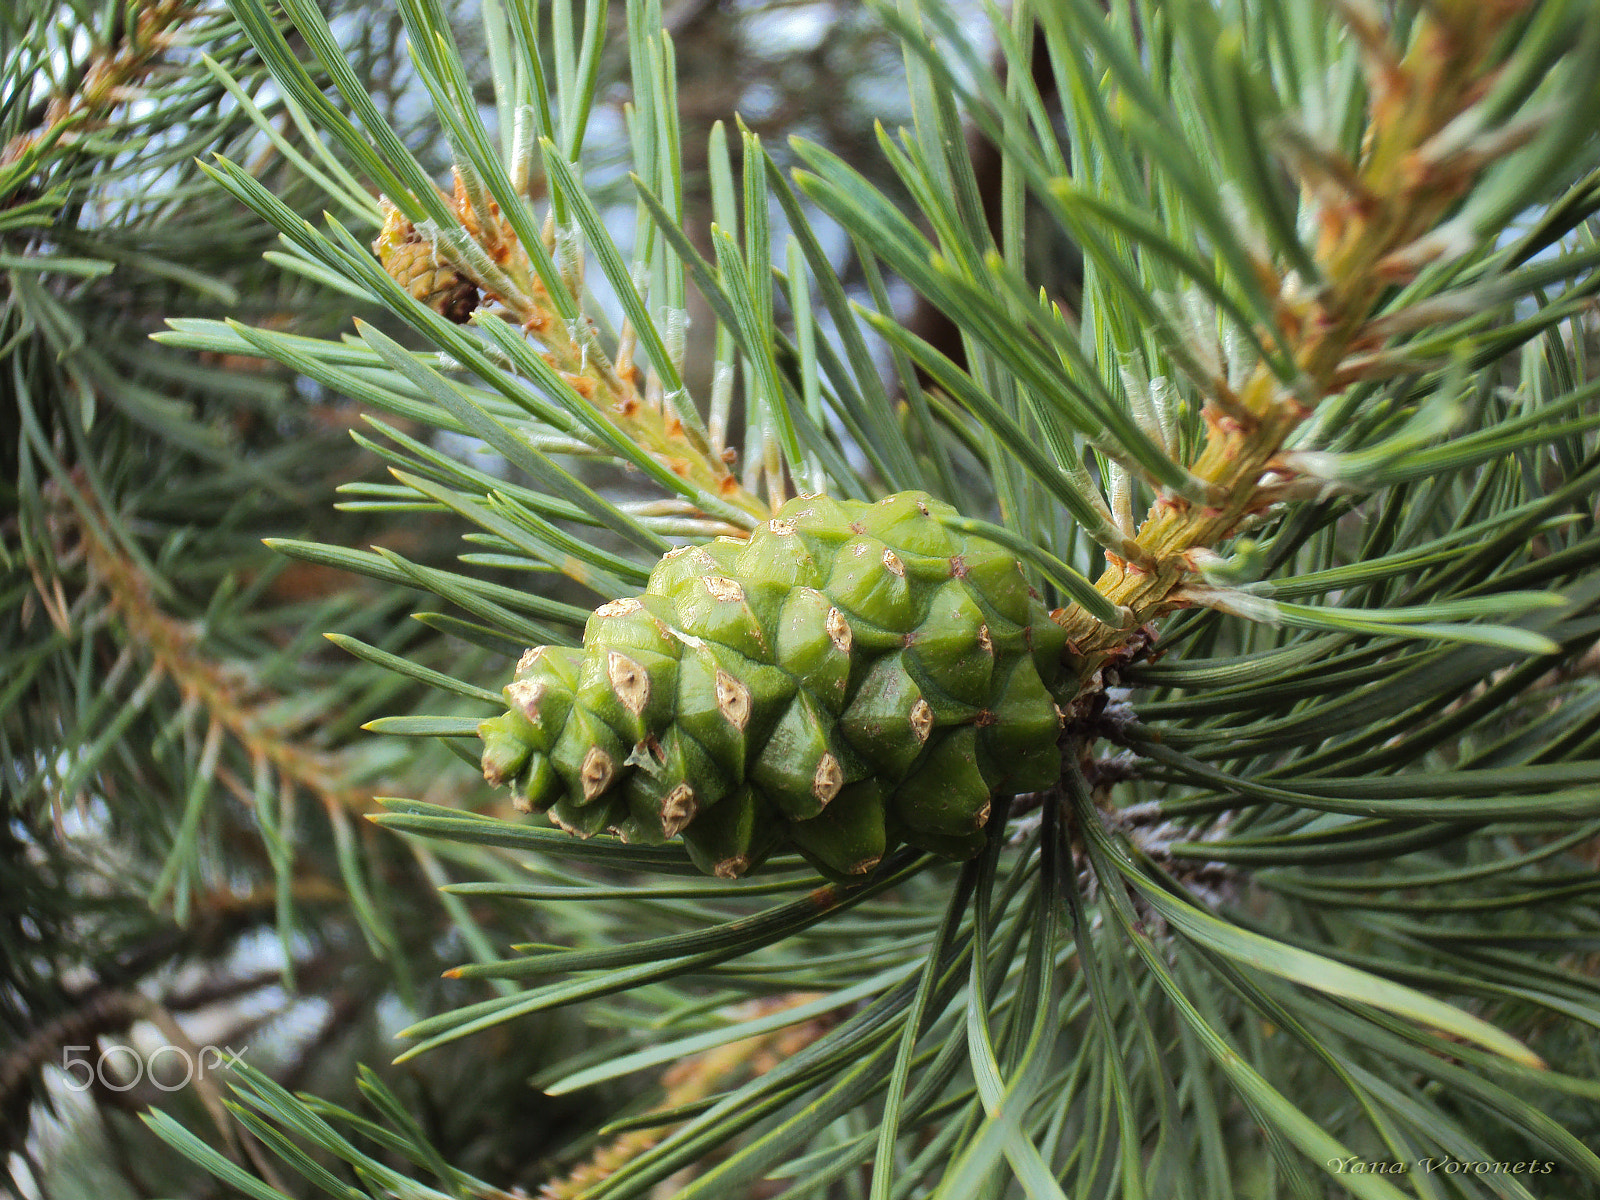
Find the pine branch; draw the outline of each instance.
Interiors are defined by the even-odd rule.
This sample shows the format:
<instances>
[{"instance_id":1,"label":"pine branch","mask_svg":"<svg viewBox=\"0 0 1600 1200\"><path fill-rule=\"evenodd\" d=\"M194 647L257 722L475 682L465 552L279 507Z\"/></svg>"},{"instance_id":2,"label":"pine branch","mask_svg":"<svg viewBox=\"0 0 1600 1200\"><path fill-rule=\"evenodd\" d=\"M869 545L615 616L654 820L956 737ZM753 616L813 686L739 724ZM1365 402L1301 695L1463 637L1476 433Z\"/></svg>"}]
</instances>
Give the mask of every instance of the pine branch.
<instances>
[{"instance_id":1,"label":"pine branch","mask_svg":"<svg viewBox=\"0 0 1600 1200\"><path fill-rule=\"evenodd\" d=\"M1206 439L1187 470L1213 490L1214 502L1202 506L1171 494L1157 499L1135 535L1143 563L1106 552L1111 565L1096 582L1098 591L1132 611L1138 625L1193 602L1183 590L1194 573L1192 552L1217 546L1273 504L1276 488L1295 485L1296 473L1280 453L1319 404L1339 394L1362 376L1351 374L1353 359L1377 350L1383 341L1373 315L1381 296L1431 262L1467 248L1472 234L1439 229L1440 222L1505 147L1489 130L1463 145L1447 133L1477 121L1499 70L1493 52L1502 32L1523 17L1528 4L1498 6L1487 14L1474 6L1432 8L1421 15L1406 57L1394 59L1388 31L1368 18L1367 10L1350 5L1343 14L1368 51L1369 123L1359 162L1346 162L1330 149L1298 181L1316 201L1319 232L1313 281L1264 260L1255 263L1278 323L1271 336L1296 365L1296 376L1284 381L1264 362L1237 388L1219 360L1214 374L1201 380ZM1071 608L1059 617L1085 661L1086 678L1125 636ZM1402 350L1394 354L1396 372L1416 372L1420 362ZM1217 360L1212 347L1192 345L1194 361Z\"/></svg>"},{"instance_id":2,"label":"pine branch","mask_svg":"<svg viewBox=\"0 0 1600 1200\"><path fill-rule=\"evenodd\" d=\"M0 172L55 145L68 146L87 133L92 133L115 109L141 98L140 84L149 74L160 69L162 53L183 41L185 25L208 14L196 0L133 0L122 24L112 26L108 40L95 51L67 93L50 96L32 131L15 135L0 150Z\"/></svg>"},{"instance_id":3,"label":"pine branch","mask_svg":"<svg viewBox=\"0 0 1600 1200\"><path fill-rule=\"evenodd\" d=\"M1337 28L1301 4L1018 4L992 19L1001 71L942 4L879 5L906 51L913 128L880 140L898 200L829 150L801 145L798 189L749 132L738 174L720 130L707 141L710 248L688 232L673 53L651 2L628 6L637 226L630 244L579 164L606 30L593 7L557 6L548 25L486 13L496 132L434 4L400 5L457 174L451 195L377 113L313 3L286 0L310 57L296 58L264 3L235 3L285 93L393 206L372 255L340 223L311 227L249 172L223 161L217 181L289 238L299 270L387 308L439 355L413 352L364 321L345 343L186 321L167 342L222 353L264 353L409 424L379 427L395 481L348 493L397 520L446 511L474 527L460 570L304 543L292 552L431 590L468 616L423 615L508 661L503 673L347 642L365 659L457 695L450 715L388 718L375 727L460 745L522 644L633 616L613 655L550 649L523 659L510 711L479 726L488 777L548 780L546 750L583 789L557 817L592 838L418 801L386 800L391 831L520 856L533 873L446 886L471 963L448 973L496 992L412 1026L413 1054L482 1064L459 1039L578 1002L611 1040L550 1069L552 1093L603 1083L735 1039L703 1018L727 998L804 991L847 1018L768 1070L681 1094L603 1151L580 1181L596 1197L636 1196L674 1176L687 1200L724 1196L766 1176L813 1195L869 1162L871 1194L981 1195L1007 1170L1032 1194L1313 1194L1348 1156L1549 1154L1577 1187L1600 1176L1577 1123L1549 1114L1600 1094L1553 1044L1549 1013L1577 1028L1598 993L1571 965L1590 937L1596 700L1583 676L1529 691L1600 636L1593 365L1592 110L1600 27L1581 4L1425 5L1392 28L1353 2ZM696 792L661 789L659 833L629 808L584 808L621 775L668 758L645 714L683 656L639 600L589 613L539 587L558 570L607 600L704 559L707 607L745 605L767 578L734 560L766 535L658 558L668 541L754 524L802 477L847 500L918 488L957 503L939 527L989 539L1038 589L1019 605L1077 599L1060 756L1041 701L1041 780L940 807L979 752L941 757L895 813L961 815L960 868L903 850L860 887L823 889L786 854L748 884L697 880L673 836ZM690 693L729 754L764 755L775 737L745 733L771 621L694 638L744 648ZM360 1121L250 1083L252 1127L291 1129L353 1167L371 1191L409 1188L334 1128ZM1029 209L1085 246L1084 302L1075 318L1028 283ZM700 433L674 328L693 282L717 334ZM742 870L765 848L759 792L742 757L739 802L702 859ZM965 368L894 319L891 272L962 330ZM473 1189L375 1088L388 1148L447 1189ZM672 499L615 501L589 468L634 467ZM827 808L845 779L831 743L793 790ZM986 204L967 147L968 120L998 149L999 205ZM854 239L862 287L843 284L818 232L826 214ZM825 743L835 716L798 704L779 748ZM561 733L531 724L558 683L589 706ZM741 410L749 425L738 494L720 451ZM902 626L874 616L860 627L890 656L915 647ZM1047 619L1007 652L1053 665ZM771 264L773 197L793 232L781 274ZM1396 1200L1390 1180L1338 1173L1363 1200ZM932 703L898 690L912 736L932 728ZM819 609L817 652L860 649ZM880 377L870 332L883 334L906 405ZM451 450L464 435L494 449L507 470ZM715 772L685 757L669 770L698 786ZM987 608L967 648L994 655ZM862 558L903 580L911 555ZM486 922L472 906L493 900L522 914ZM782 787L799 751L761 765ZM553 946L519 931L552 913ZM813 512L828 537L864 530ZM630 637L663 660L636 671ZM920 738L904 770L928 769ZM583 287L598 266L607 300Z\"/></svg>"}]
</instances>

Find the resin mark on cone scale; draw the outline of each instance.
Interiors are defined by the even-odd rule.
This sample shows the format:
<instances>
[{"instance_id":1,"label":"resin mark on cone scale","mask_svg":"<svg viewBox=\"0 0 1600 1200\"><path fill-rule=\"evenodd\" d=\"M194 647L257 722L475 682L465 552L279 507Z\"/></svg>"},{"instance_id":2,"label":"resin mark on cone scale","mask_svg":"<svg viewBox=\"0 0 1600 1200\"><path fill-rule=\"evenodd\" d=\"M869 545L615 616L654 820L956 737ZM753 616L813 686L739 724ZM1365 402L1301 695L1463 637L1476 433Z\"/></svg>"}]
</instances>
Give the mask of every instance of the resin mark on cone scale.
<instances>
[{"instance_id":1,"label":"resin mark on cone scale","mask_svg":"<svg viewBox=\"0 0 1600 1200\"><path fill-rule=\"evenodd\" d=\"M737 731L743 732L748 725L752 711L752 698L748 688L725 671L718 669L715 676L715 692L718 709Z\"/></svg>"},{"instance_id":2,"label":"resin mark on cone scale","mask_svg":"<svg viewBox=\"0 0 1600 1200\"><path fill-rule=\"evenodd\" d=\"M523 679L515 681L506 688L509 700L530 720L537 720L539 715L539 704L546 691L546 683L542 680Z\"/></svg>"},{"instance_id":3,"label":"resin mark on cone scale","mask_svg":"<svg viewBox=\"0 0 1600 1200\"><path fill-rule=\"evenodd\" d=\"M824 806L834 799L842 789L844 784L844 776L841 764L833 754L824 752L820 760L812 783L812 794Z\"/></svg>"},{"instance_id":4,"label":"resin mark on cone scale","mask_svg":"<svg viewBox=\"0 0 1600 1200\"><path fill-rule=\"evenodd\" d=\"M651 691L650 677L641 665L617 651L610 651L607 658L607 674L614 693L626 709L636 717L642 714L649 702Z\"/></svg>"},{"instance_id":5,"label":"resin mark on cone scale","mask_svg":"<svg viewBox=\"0 0 1600 1200\"><path fill-rule=\"evenodd\" d=\"M661 813L663 834L669 838L677 836L693 819L698 814L698 805L692 788L687 783L680 783L670 791L663 802Z\"/></svg>"},{"instance_id":6,"label":"resin mark on cone scale","mask_svg":"<svg viewBox=\"0 0 1600 1200\"><path fill-rule=\"evenodd\" d=\"M847 620L838 607L830 607L825 619L825 629L833 646L842 654L848 655L852 647L852 632Z\"/></svg>"},{"instance_id":7,"label":"resin mark on cone scale","mask_svg":"<svg viewBox=\"0 0 1600 1200\"><path fill-rule=\"evenodd\" d=\"M934 722L934 714L932 708L925 699L919 698L913 706L909 715L911 728L919 743L926 743L932 730Z\"/></svg>"},{"instance_id":8,"label":"resin mark on cone scale","mask_svg":"<svg viewBox=\"0 0 1600 1200\"><path fill-rule=\"evenodd\" d=\"M583 761L580 773L583 794L586 802L592 801L608 789L615 776L615 764L611 756L599 747L590 747Z\"/></svg>"}]
</instances>

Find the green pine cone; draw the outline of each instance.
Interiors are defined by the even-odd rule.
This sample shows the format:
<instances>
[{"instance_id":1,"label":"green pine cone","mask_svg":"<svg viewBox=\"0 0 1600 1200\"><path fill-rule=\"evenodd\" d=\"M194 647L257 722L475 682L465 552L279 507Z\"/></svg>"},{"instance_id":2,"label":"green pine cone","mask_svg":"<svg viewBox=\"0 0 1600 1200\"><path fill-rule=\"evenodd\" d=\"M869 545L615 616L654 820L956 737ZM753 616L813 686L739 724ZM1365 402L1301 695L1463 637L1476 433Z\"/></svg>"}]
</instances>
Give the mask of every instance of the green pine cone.
<instances>
[{"instance_id":1,"label":"green pine cone","mask_svg":"<svg viewBox=\"0 0 1600 1200\"><path fill-rule=\"evenodd\" d=\"M833 877L860 877L899 841L955 859L978 853L994 794L1046 787L1058 778L1063 632L1027 585L1017 559L991 542L949 531L937 518L955 511L921 492L905 492L873 504L814 496L792 500L745 542L727 538L670 552L658 563L642 596L607 603L590 617L582 650L540 647L525 654L505 695L510 711L481 723L484 775L493 784L509 784L519 808L548 812L555 824L583 837L608 828L630 841L658 843L681 835L696 865L720 877L737 877L786 844Z\"/></svg>"}]
</instances>

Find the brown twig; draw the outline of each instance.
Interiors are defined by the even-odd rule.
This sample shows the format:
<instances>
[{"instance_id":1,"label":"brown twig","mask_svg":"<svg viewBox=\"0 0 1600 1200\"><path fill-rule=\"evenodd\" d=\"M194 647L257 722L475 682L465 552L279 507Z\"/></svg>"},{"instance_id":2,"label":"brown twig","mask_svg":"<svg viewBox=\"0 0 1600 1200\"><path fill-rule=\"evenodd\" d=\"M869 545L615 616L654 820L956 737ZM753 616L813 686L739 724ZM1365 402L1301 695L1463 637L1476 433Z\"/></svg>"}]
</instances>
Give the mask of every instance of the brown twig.
<instances>
[{"instance_id":1,"label":"brown twig","mask_svg":"<svg viewBox=\"0 0 1600 1200\"><path fill-rule=\"evenodd\" d=\"M601 347L589 319L563 320L528 255L493 200L474 196L458 169L453 196L442 196L456 218L456 229L421 228L384 197L385 224L371 247L386 271L415 298L454 322L508 319L544 350L543 357L575 398L592 407L669 470L749 516L752 524L768 518L773 506L743 487L722 449L683 419L679 398L663 394L661 381L634 365L634 331L626 323L610 353ZM581 258L563 283L581 312L584 301ZM559 260L565 255L548 227L544 247Z\"/></svg>"},{"instance_id":2,"label":"brown twig","mask_svg":"<svg viewBox=\"0 0 1600 1200\"><path fill-rule=\"evenodd\" d=\"M153 675L170 680L179 691L185 705L205 714L210 729L234 739L254 764L268 766L279 780L306 790L328 808L364 812L371 807L372 792L343 783L347 767L342 756L305 743L267 715L283 698L253 683L243 671L211 656L204 648L201 628L167 614L157 598L156 588L146 571L112 540L99 513L83 512L63 500L56 505L48 520L56 545L58 563L69 563L81 557L88 574L88 588L98 594L125 631L127 643L153 665ZM75 605L68 604L63 579L32 562L36 591L58 629L71 630Z\"/></svg>"}]
</instances>

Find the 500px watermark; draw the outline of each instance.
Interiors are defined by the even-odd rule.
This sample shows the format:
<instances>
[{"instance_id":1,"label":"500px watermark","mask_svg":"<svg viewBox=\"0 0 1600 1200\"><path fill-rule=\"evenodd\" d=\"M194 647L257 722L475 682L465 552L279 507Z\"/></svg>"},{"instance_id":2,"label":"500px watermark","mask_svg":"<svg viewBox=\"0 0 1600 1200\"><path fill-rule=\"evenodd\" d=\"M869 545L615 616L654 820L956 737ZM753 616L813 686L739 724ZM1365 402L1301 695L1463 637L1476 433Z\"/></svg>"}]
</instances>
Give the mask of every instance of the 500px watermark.
<instances>
[{"instance_id":1,"label":"500px watermark","mask_svg":"<svg viewBox=\"0 0 1600 1200\"><path fill-rule=\"evenodd\" d=\"M111 1091L126 1092L146 1081L160 1091L179 1091L194 1081L241 1063L248 1049L207 1045L192 1050L168 1044L161 1046L146 1056L127 1046L114 1045L102 1051L96 1060L91 1060L87 1054L95 1048L88 1045L71 1045L63 1047L62 1067L70 1091L82 1092L97 1084Z\"/></svg>"}]
</instances>

